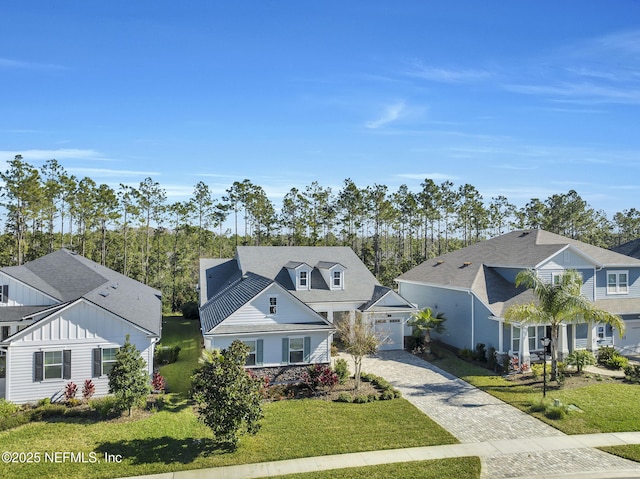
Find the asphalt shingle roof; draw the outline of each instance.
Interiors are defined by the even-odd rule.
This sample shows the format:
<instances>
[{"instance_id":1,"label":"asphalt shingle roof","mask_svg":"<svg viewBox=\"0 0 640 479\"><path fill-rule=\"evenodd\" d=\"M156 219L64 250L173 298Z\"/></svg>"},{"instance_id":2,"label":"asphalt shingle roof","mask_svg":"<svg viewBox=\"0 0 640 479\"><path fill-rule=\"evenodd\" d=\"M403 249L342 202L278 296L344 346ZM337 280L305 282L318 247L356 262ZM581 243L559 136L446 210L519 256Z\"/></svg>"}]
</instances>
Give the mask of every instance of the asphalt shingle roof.
<instances>
[{"instance_id":1,"label":"asphalt shingle roof","mask_svg":"<svg viewBox=\"0 0 640 479\"><path fill-rule=\"evenodd\" d=\"M489 307L496 316L500 316L507 307L513 304L533 301L532 292L516 287L497 273L493 268L504 267L523 269L535 267L570 245L604 267L621 266L640 266L640 261L615 252L574 240L542 230L535 229L511 232L426 261L398 277L397 281L405 281L444 287L471 290Z\"/></svg>"},{"instance_id":2,"label":"asphalt shingle roof","mask_svg":"<svg viewBox=\"0 0 640 479\"><path fill-rule=\"evenodd\" d=\"M155 335L161 335L161 292L65 249L61 249L23 265L3 268L0 271L50 296L60 302L68 302L84 298L138 326Z\"/></svg>"}]
</instances>

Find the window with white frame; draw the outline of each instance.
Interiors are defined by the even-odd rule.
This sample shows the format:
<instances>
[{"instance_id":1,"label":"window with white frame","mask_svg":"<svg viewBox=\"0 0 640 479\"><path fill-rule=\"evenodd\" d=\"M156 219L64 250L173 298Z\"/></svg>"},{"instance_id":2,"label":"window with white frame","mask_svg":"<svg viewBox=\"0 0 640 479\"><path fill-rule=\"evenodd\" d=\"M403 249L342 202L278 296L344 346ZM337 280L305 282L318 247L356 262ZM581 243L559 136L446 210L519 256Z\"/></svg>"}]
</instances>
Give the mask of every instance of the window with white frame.
<instances>
[{"instance_id":1,"label":"window with white frame","mask_svg":"<svg viewBox=\"0 0 640 479\"><path fill-rule=\"evenodd\" d=\"M304 338L300 337L294 337L289 339L289 363L300 363L304 362Z\"/></svg>"},{"instance_id":2,"label":"window with white frame","mask_svg":"<svg viewBox=\"0 0 640 479\"><path fill-rule=\"evenodd\" d=\"M552 275L552 284L553 286L557 286L560 285L563 273L561 272L553 272Z\"/></svg>"},{"instance_id":3,"label":"window with white frame","mask_svg":"<svg viewBox=\"0 0 640 479\"><path fill-rule=\"evenodd\" d=\"M529 350L532 351L537 350L541 347L538 342L538 327L536 326L529 326L528 329L528 334Z\"/></svg>"},{"instance_id":4,"label":"window with white frame","mask_svg":"<svg viewBox=\"0 0 640 479\"><path fill-rule=\"evenodd\" d=\"M108 375L114 367L116 360L116 354L119 348L106 348L102 350L102 375Z\"/></svg>"},{"instance_id":5,"label":"window with white frame","mask_svg":"<svg viewBox=\"0 0 640 479\"><path fill-rule=\"evenodd\" d=\"M257 344L256 340L244 340L243 343L250 348L246 359L245 366L255 366L257 363Z\"/></svg>"},{"instance_id":6,"label":"window with white frame","mask_svg":"<svg viewBox=\"0 0 640 479\"><path fill-rule=\"evenodd\" d=\"M300 271L299 276L299 287L305 289L308 287L308 272L306 271Z\"/></svg>"},{"instance_id":7,"label":"window with white frame","mask_svg":"<svg viewBox=\"0 0 640 479\"><path fill-rule=\"evenodd\" d=\"M44 352L44 379L59 379L63 378L63 351L59 350L60 351L48 351Z\"/></svg>"},{"instance_id":8,"label":"window with white frame","mask_svg":"<svg viewBox=\"0 0 640 479\"><path fill-rule=\"evenodd\" d=\"M607 294L628 294L628 271L607 271Z\"/></svg>"},{"instance_id":9,"label":"window with white frame","mask_svg":"<svg viewBox=\"0 0 640 479\"><path fill-rule=\"evenodd\" d=\"M333 286L334 288L338 288L342 286L342 272L340 271L334 271L333 274Z\"/></svg>"},{"instance_id":10,"label":"window with white frame","mask_svg":"<svg viewBox=\"0 0 640 479\"><path fill-rule=\"evenodd\" d=\"M275 296L270 296L269 299L269 314L272 315L276 315L277 313L277 297Z\"/></svg>"},{"instance_id":11,"label":"window with white frame","mask_svg":"<svg viewBox=\"0 0 640 479\"><path fill-rule=\"evenodd\" d=\"M512 353L516 354L519 353L520 347L520 328L516 326L512 326L511 329L511 333Z\"/></svg>"}]
</instances>

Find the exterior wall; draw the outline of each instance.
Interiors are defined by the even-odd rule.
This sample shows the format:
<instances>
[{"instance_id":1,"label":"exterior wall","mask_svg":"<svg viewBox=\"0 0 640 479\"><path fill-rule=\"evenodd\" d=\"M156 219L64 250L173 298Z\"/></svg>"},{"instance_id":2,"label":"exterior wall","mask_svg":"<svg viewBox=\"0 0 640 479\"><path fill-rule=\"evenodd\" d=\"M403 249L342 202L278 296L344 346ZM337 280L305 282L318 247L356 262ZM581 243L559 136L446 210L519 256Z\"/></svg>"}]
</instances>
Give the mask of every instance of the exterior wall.
<instances>
[{"instance_id":1,"label":"exterior wall","mask_svg":"<svg viewBox=\"0 0 640 479\"><path fill-rule=\"evenodd\" d=\"M499 336L500 322L488 318L493 314L487 309L485 305L474 296L474 343L469 348L475 351L475 346L479 343L485 344L487 352L492 347L499 351ZM445 327L447 327L448 320L445 323Z\"/></svg>"},{"instance_id":2,"label":"exterior wall","mask_svg":"<svg viewBox=\"0 0 640 479\"><path fill-rule=\"evenodd\" d=\"M596 279L593 267L588 268L570 267L569 269L574 269L582 275L583 285L581 291L584 296L590 300L594 300L594 287ZM558 265L549 264L538 270L538 276L546 282L551 283L554 273L561 273L565 270L556 266Z\"/></svg>"},{"instance_id":3,"label":"exterior wall","mask_svg":"<svg viewBox=\"0 0 640 479\"><path fill-rule=\"evenodd\" d=\"M621 268L604 268L596 273L596 282L597 280L596 295L597 299L636 298L640 298L640 270L636 268L619 267ZM628 294L607 294L607 272L613 272L616 271L628 271L629 290Z\"/></svg>"},{"instance_id":4,"label":"exterior wall","mask_svg":"<svg viewBox=\"0 0 640 479\"><path fill-rule=\"evenodd\" d=\"M326 313L329 322L333 323L335 318L334 314L341 312L355 312L362 304L362 302L354 303L325 302L324 302L318 302L314 303L307 303L307 305L315 311L319 313Z\"/></svg>"},{"instance_id":5,"label":"exterior wall","mask_svg":"<svg viewBox=\"0 0 640 479\"><path fill-rule=\"evenodd\" d=\"M474 338L472 336L471 324L472 308L472 295L467 292L404 282L399 282L399 294L422 309L428 306L435 313L442 311L446 315L445 330L442 335L432 334L432 339L438 339L457 348L475 348Z\"/></svg>"},{"instance_id":6,"label":"exterior wall","mask_svg":"<svg viewBox=\"0 0 640 479\"><path fill-rule=\"evenodd\" d=\"M522 271L522 268L513 268L500 267L496 268L491 269L501 276L507 281L511 283L515 284L516 277L519 272Z\"/></svg>"},{"instance_id":7,"label":"exterior wall","mask_svg":"<svg viewBox=\"0 0 640 479\"><path fill-rule=\"evenodd\" d=\"M130 334L130 342L136 346L147 363L150 375L153 371L153 357L154 345L144 332L115 316L89 303L81 301L60 312L54 317L44 320L27 333L13 341L8 349L5 398L16 403L34 402L46 397L56 400L62 397L66 384L72 380L80 389L86 379L92 379L96 388L96 398L108 394L108 379L105 375L98 378L92 378L93 348L106 348L119 347L124 344L126 335ZM34 381L34 363L35 351L71 350L71 378Z\"/></svg>"},{"instance_id":8,"label":"exterior wall","mask_svg":"<svg viewBox=\"0 0 640 479\"><path fill-rule=\"evenodd\" d=\"M274 285L272 285L223 321L226 326L235 325L250 325L283 324L293 323L314 322L322 320L314 314L302 303L296 300L286 292ZM274 315L269 314L269 297L277 297L276 314Z\"/></svg>"},{"instance_id":9,"label":"exterior wall","mask_svg":"<svg viewBox=\"0 0 640 479\"><path fill-rule=\"evenodd\" d=\"M56 301L40 292L0 272L0 284L8 285L9 287L8 293L9 299L8 303L0 303L0 307L11 306L44 306L56 304Z\"/></svg>"},{"instance_id":10,"label":"exterior wall","mask_svg":"<svg viewBox=\"0 0 640 479\"><path fill-rule=\"evenodd\" d=\"M256 367L273 367L287 365L282 360L282 338L303 337L307 336L311 338L310 345L310 358L307 364L318 363L330 363L330 349L332 334L325 331L320 332L303 332L297 333L293 332L283 333L252 333L237 335L205 335L205 347L208 349L224 349L229 347L233 341L237 339L241 341L263 339L263 364Z\"/></svg>"},{"instance_id":11,"label":"exterior wall","mask_svg":"<svg viewBox=\"0 0 640 479\"><path fill-rule=\"evenodd\" d=\"M616 335L614 341L616 349L618 349L622 354L629 355L640 355L640 319L626 319L626 329L625 334L621 339Z\"/></svg>"}]
</instances>

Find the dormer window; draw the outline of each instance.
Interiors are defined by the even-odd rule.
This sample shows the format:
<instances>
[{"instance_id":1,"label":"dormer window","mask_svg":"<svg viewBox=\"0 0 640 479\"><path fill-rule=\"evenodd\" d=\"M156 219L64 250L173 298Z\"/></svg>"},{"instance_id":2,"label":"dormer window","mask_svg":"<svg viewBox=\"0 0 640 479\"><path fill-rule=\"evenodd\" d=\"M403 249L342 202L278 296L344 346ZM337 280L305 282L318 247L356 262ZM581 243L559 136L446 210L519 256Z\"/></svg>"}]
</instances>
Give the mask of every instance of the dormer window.
<instances>
[{"instance_id":1,"label":"dormer window","mask_svg":"<svg viewBox=\"0 0 640 479\"><path fill-rule=\"evenodd\" d=\"M308 272L306 271L300 271L299 276L299 285L300 289L307 289L308 287Z\"/></svg>"},{"instance_id":2,"label":"dormer window","mask_svg":"<svg viewBox=\"0 0 640 479\"><path fill-rule=\"evenodd\" d=\"M333 274L333 279L332 284L333 288L341 288L342 286L342 271L334 271Z\"/></svg>"}]
</instances>

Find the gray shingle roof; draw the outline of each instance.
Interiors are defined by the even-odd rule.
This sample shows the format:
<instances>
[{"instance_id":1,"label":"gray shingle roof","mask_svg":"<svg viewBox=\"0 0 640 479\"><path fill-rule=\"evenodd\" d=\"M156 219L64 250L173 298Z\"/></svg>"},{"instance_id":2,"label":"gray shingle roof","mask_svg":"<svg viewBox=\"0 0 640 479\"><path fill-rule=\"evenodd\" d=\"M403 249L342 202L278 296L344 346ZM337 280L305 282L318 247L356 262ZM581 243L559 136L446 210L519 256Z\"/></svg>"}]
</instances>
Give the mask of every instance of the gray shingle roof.
<instances>
[{"instance_id":1,"label":"gray shingle roof","mask_svg":"<svg viewBox=\"0 0 640 479\"><path fill-rule=\"evenodd\" d=\"M205 333L210 331L238 309L248 302L274 282L265 277L249 272L222 288L200 308L200 319L202 330Z\"/></svg>"},{"instance_id":2,"label":"gray shingle roof","mask_svg":"<svg viewBox=\"0 0 640 479\"><path fill-rule=\"evenodd\" d=\"M244 334L278 332L289 331L287 332L304 331L334 330L335 328L327 323L319 322L307 323L284 323L272 324L250 325L221 325L215 330L216 334Z\"/></svg>"},{"instance_id":3,"label":"gray shingle roof","mask_svg":"<svg viewBox=\"0 0 640 479\"><path fill-rule=\"evenodd\" d=\"M501 317L504 310L511 305L535 300L532 293L522 288L516 288L491 268L496 267L506 267L522 269L533 268L570 245L603 266L640 266L640 261L612 251L590 245L542 230L535 230L514 231L426 261L398 277L397 281L413 282L444 287L471 290L490 308L494 315Z\"/></svg>"},{"instance_id":4,"label":"gray shingle roof","mask_svg":"<svg viewBox=\"0 0 640 479\"><path fill-rule=\"evenodd\" d=\"M611 248L611 251L629 256L640 260L640 239L636 239L622 244L616 247Z\"/></svg>"},{"instance_id":5,"label":"gray shingle roof","mask_svg":"<svg viewBox=\"0 0 640 479\"><path fill-rule=\"evenodd\" d=\"M305 303L324 302L356 302L363 303L367 302L372 298L375 288L379 283L350 247L338 247L300 246L296 247L276 246L239 246L237 250L238 265L243 273L250 272L275 280L292 294ZM311 276L311 289L307 291L296 291L289 274L285 266L291 262L307 264L314 267ZM324 268L339 264L346 269L344 280L344 290L330 290L318 269L318 264Z\"/></svg>"},{"instance_id":6,"label":"gray shingle roof","mask_svg":"<svg viewBox=\"0 0 640 479\"><path fill-rule=\"evenodd\" d=\"M426 261L398 277L397 281L407 281L468 289L472 288L484 266L521 268L520 269L532 268L559 252L569 244L604 266L640 266L640 261L611 251L541 230L524 230L511 232Z\"/></svg>"},{"instance_id":7,"label":"gray shingle roof","mask_svg":"<svg viewBox=\"0 0 640 479\"><path fill-rule=\"evenodd\" d=\"M146 330L153 335L161 335L161 292L63 248L62 249L20 266L1 268L2 272L52 297L60 302L67 302L83 298L120 317Z\"/></svg>"}]
</instances>

